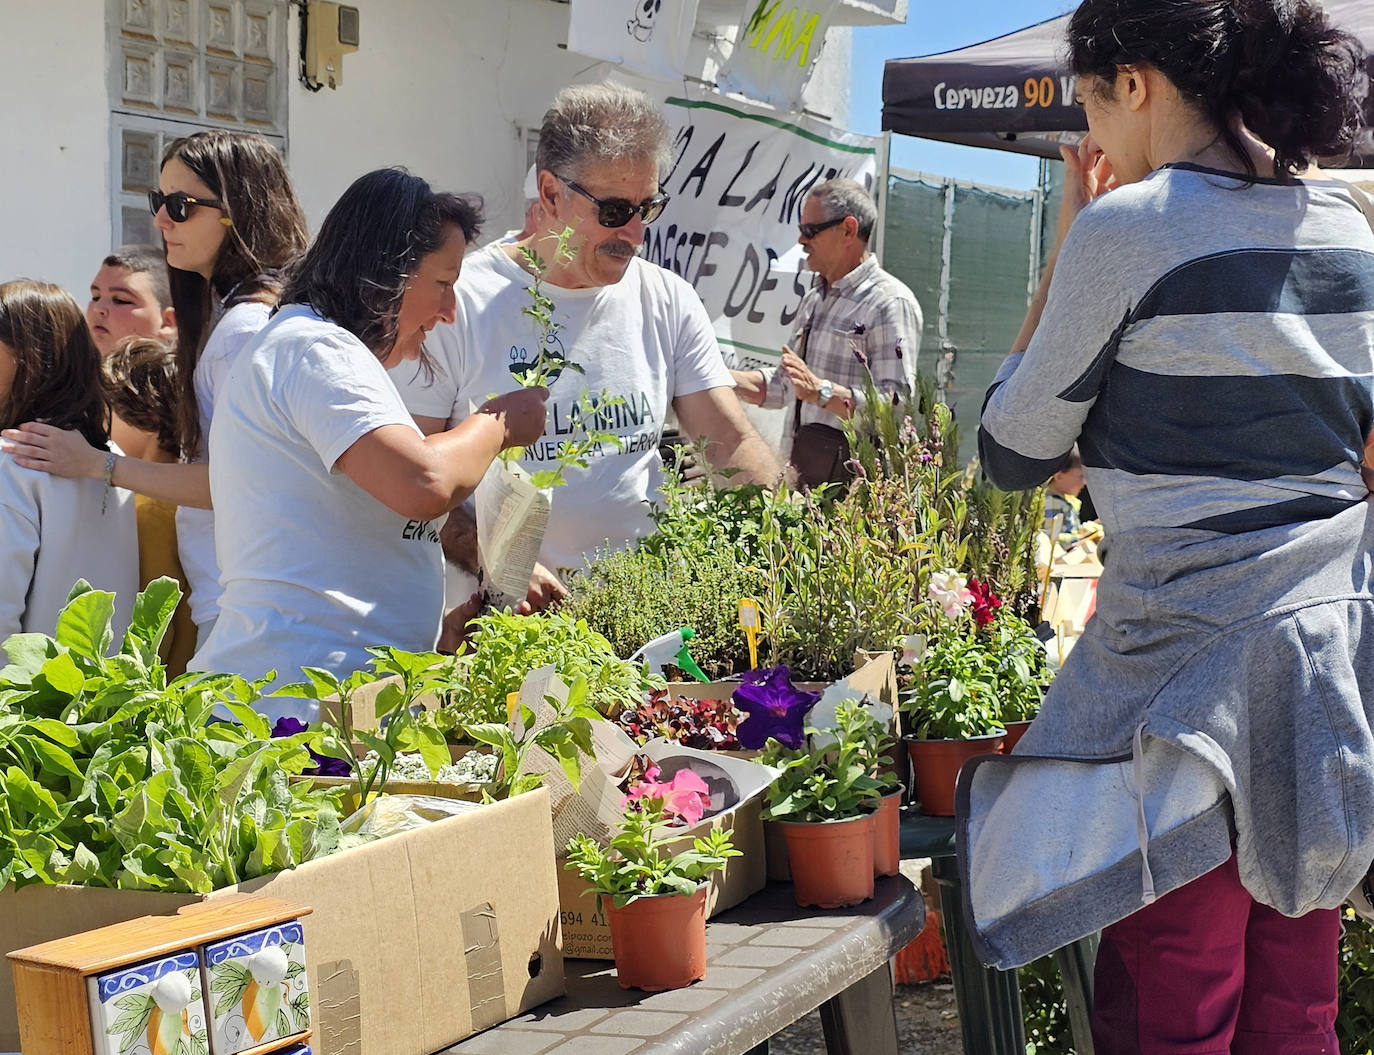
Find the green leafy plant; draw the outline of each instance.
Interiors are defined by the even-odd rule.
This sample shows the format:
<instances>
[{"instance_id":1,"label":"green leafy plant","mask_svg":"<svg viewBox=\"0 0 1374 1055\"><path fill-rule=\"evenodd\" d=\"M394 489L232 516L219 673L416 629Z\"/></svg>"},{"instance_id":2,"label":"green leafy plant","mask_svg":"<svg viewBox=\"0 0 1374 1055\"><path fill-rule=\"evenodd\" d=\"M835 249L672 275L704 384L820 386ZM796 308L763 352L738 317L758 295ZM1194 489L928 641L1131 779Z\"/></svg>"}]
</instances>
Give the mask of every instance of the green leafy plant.
<instances>
[{"instance_id":1,"label":"green leafy plant","mask_svg":"<svg viewBox=\"0 0 1374 1055\"><path fill-rule=\"evenodd\" d=\"M1335 1024L1341 1050L1349 1055L1370 1055L1374 1050L1374 926L1347 908L1343 910L1343 927L1339 956L1339 1008Z\"/></svg>"},{"instance_id":2,"label":"green leafy plant","mask_svg":"<svg viewBox=\"0 0 1374 1055\"><path fill-rule=\"evenodd\" d=\"M553 711L538 717L528 705L519 705L520 731L514 730L508 722L475 723L466 726L466 732L476 741L494 747L500 759L495 782L496 788L495 798L510 798L541 786L545 778L541 770L526 765L530 752L537 749L553 757L574 787L579 786L583 759L594 759L591 722L601 720L602 715L588 704L589 685L585 677L577 677L569 688L566 702L547 695L545 701Z\"/></svg>"},{"instance_id":3,"label":"green leafy plant","mask_svg":"<svg viewBox=\"0 0 1374 1055\"><path fill-rule=\"evenodd\" d=\"M663 799L646 796L626 799L622 819L610 843L604 846L585 834L575 835L567 845L567 868L575 870L600 893L610 897L616 907L622 907L639 897L665 894L690 895L714 872L724 867L727 859L741 855L731 842L732 830L713 830L704 837L693 838L691 847L674 854L666 848L682 835L667 822Z\"/></svg>"},{"instance_id":4,"label":"green leafy plant","mask_svg":"<svg viewBox=\"0 0 1374 1055\"><path fill-rule=\"evenodd\" d=\"M640 702L644 688L662 687L662 680L645 672L642 667L621 659L610 642L583 620L564 611L517 616L507 609L488 613L473 620L471 632L463 652L456 658L447 684L445 706L432 718L442 732L458 734L476 724L506 722L508 696L519 689L527 673L552 663L564 683L587 682L587 704L603 715L613 715Z\"/></svg>"},{"instance_id":5,"label":"green leafy plant","mask_svg":"<svg viewBox=\"0 0 1374 1055\"><path fill-rule=\"evenodd\" d=\"M324 753L347 761L355 776L359 803L365 803L374 789L384 787L398 753L418 752L434 777L450 760L445 738L433 724L419 719L420 700L445 688L452 680L453 658L432 652L414 653L388 646L369 648L371 669L352 673L341 679L326 669L311 667L301 668L307 680L279 687L272 695L304 698L316 701L324 729ZM380 723L377 733L355 728L353 723L354 699L360 688L386 678L395 678L377 692L374 711ZM377 754L377 764L363 766L356 743Z\"/></svg>"},{"instance_id":6,"label":"green leafy plant","mask_svg":"<svg viewBox=\"0 0 1374 1055\"><path fill-rule=\"evenodd\" d=\"M266 721L252 707L271 675L255 684L235 676L187 674L169 683L157 652L181 593L173 579L153 581L135 600L131 624L117 653L106 655L112 644L113 595L78 581L57 621L55 635L19 634L4 643L12 661L0 673L0 883L75 883L123 888L202 893L332 853L339 843L338 793L288 780L314 764L307 748L320 746L320 733L307 733L271 740ZM237 721L212 721L217 707Z\"/></svg>"},{"instance_id":7,"label":"green leafy plant","mask_svg":"<svg viewBox=\"0 0 1374 1055\"><path fill-rule=\"evenodd\" d=\"M848 819L876 809L884 783L870 772L875 720L859 702L847 701L836 708L837 728L831 731L807 727L808 746L792 750L771 739L760 760L779 769L781 773L768 790L764 817L771 820L813 822Z\"/></svg>"}]
</instances>

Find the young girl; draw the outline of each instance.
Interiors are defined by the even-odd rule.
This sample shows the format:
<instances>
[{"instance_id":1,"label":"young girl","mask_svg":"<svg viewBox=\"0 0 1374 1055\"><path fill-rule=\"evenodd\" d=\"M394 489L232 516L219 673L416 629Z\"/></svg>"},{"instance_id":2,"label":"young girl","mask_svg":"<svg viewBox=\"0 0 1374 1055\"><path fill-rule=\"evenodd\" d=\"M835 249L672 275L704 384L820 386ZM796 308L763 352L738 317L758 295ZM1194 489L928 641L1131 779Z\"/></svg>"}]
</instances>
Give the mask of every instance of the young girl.
<instances>
[{"instance_id":1,"label":"young girl","mask_svg":"<svg viewBox=\"0 0 1374 1055\"><path fill-rule=\"evenodd\" d=\"M174 463L178 460L176 363L173 349L158 339L134 337L118 341L101 362L102 385L115 422L123 422L127 433L150 438L138 456L151 462ZM176 533L176 506L144 495L136 495L140 590L160 576L176 578L184 593L159 650L170 678L183 673L195 647L195 629L188 605L189 589L179 557Z\"/></svg>"},{"instance_id":2,"label":"young girl","mask_svg":"<svg viewBox=\"0 0 1374 1055\"><path fill-rule=\"evenodd\" d=\"M280 681L298 680L301 666L322 667L342 676L367 664L367 647L390 644L411 651L434 647L442 612L443 582L437 520L470 494L499 450L528 443L543 433L545 388L523 389L492 400L454 429L424 437L408 413L383 365L418 358L425 335L437 322L454 320L455 288L465 247L478 234L479 206L471 199L433 192L425 181L393 168L370 173L355 181L334 206L282 299L282 308L243 356L220 392L213 425L210 482L216 506L236 513L218 521L216 538L224 585L219 620L191 663L193 669L237 673L254 679L274 669ZM273 717L314 718L312 703L268 697L260 706Z\"/></svg>"},{"instance_id":3,"label":"young girl","mask_svg":"<svg viewBox=\"0 0 1374 1055\"><path fill-rule=\"evenodd\" d=\"M118 457L113 476L118 485L182 507L177 516L179 551L191 588L191 612L203 641L218 612L219 586L206 462L209 453L206 441L216 393L237 355L266 322L281 288L283 271L303 253L307 242L304 220L279 154L265 138L252 134L214 130L175 140L164 153L158 189L148 194L155 226L163 233L177 330L176 354L180 391L177 413L180 454L186 465ZM67 476L103 477L105 456L72 433L62 433L50 424L27 422L4 437L21 465Z\"/></svg>"},{"instance_id":4,"label":"young girl","mask_svg":"<svg viewBox=\"0 0 1374 1055\"><path fill-rule=\"evenodd\" d=\"M115 633L117 642L127 627L138 583L133 496L104 479L62 479L19 466L13 458L0 456L0 642L19 631L52 634L74 582L80 578L115 595ZM108 459L106 424L108 416L100 384L99 357L79 305L59 286L22 279L0 285L0 426L41 418L62 429L72 429Z\"/></svg>"}]
</instances>

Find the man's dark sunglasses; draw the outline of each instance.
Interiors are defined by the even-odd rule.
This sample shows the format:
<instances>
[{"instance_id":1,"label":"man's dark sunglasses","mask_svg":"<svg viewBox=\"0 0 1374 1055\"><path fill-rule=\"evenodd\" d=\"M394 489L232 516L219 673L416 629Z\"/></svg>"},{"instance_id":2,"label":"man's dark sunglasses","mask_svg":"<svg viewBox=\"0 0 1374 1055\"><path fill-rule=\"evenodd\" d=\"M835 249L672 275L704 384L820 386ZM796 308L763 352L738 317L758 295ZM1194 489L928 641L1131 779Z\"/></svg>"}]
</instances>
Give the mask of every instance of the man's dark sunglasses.
<instances>
[{"instance_id":1,"label":"man's dark sunglasses","mask_svg":"<svg viewBox=\"0 0 1374 1055\"><path fill-rule=\"evenodd\" d=\"M186 222L191 210L198 206L210 207L222 210L226 207L222 201L214 199L198 199L179 190L165 195L157 190L150 190L147 195L150 211L154 216L164 205L170 220L177 223Z\"/></svg>"},{"instance_id":2,"label":"man's dark sunglasses","mask_svg":"<svg viewBox=\"0 0 1374 1055\"><path fill-rule=\"evenodd\" d=\"M808 240L812 239L819 233L843 223L845 218L844 216L816 223L799 223L798 227L801 237Z\"/></svg>"},{"instance_id":3,"label":"man's dark sunglasses","mask_svg":"<svg viewBox=\"0 0 1374 1055\"><path fill-rule=\"evenodd\" d=\"M619 228L625 226L637 213L645 224L650 224L659 217L670 200L669 195L661 191L636 205L624 199L599 199L577 183L558 174L558 179L571 190L592 202L597 208L597 222L605 228Z\"/></svg>"}]
</instances>

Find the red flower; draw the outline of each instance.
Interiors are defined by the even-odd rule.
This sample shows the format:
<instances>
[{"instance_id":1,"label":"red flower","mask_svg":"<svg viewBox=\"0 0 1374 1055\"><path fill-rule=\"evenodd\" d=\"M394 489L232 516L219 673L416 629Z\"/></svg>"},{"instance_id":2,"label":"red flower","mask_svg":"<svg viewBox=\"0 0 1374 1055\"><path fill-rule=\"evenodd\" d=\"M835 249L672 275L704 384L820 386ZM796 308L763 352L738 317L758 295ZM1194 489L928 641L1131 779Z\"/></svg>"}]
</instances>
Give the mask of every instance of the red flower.
<instances>
[{"instance_id":1,"label":"red flower","mask_svg":"<svg viewBox=\"0 0 1374 1055\"><path fill-rule=\"evenodd\" d=\"M991 585L974 578L969 578L967 587L973 598L970 609L978 627L984 627L993 621L996 610L1001 607L1002 602L993 591Z\"/></svg>"}]
</instances>

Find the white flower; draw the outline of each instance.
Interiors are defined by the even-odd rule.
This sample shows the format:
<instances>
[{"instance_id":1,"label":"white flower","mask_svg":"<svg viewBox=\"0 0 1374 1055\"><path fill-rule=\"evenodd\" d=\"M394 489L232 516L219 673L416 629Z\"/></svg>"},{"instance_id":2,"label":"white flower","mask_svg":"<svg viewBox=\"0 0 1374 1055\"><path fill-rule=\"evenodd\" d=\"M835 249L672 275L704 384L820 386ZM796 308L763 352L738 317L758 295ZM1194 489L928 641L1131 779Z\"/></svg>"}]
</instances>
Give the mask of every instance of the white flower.
<instances>
[{"instance_id":1,"label":"white flower","mask_svg":"<svg viewBox=\"0 0 1374 1055\"><path fill-rule=\"evenodd\" d=\"M943 571L932 573L928 590L929 596L941 609L946 617L952 620L961 617L973 599L973 595L967 588L967 579L952 568Z\"/></svg>"},{"instance_id":2,"label":"white flower","mask_svg":"<svg viewBox=\"0 0 1374 1055\"><path fill-rule=\"evenodd\" d=\"M902 648L901 663L907 666L914 667L920 664L926 656L928 649L926 638L921 634L912 634L905 637L902 641Z\"/></svg>"}]
</instances>

